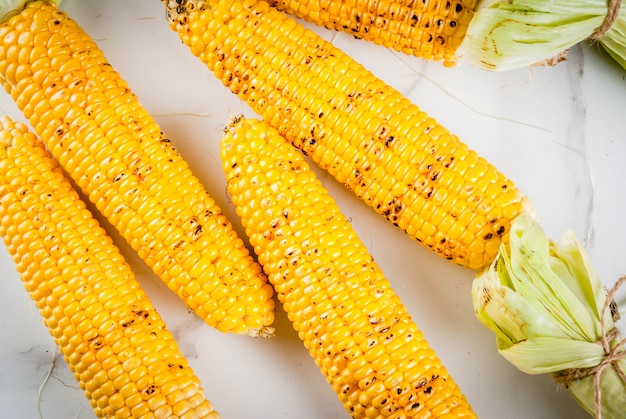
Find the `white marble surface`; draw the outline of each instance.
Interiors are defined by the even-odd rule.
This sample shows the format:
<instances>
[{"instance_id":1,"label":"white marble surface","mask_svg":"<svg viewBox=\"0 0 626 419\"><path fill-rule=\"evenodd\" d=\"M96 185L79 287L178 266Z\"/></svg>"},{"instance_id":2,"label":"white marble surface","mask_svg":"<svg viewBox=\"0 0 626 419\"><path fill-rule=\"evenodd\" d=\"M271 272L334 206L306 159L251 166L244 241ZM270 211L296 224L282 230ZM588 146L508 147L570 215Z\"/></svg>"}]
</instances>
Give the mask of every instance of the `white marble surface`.
<instances>
[{"instance_id":1,"label":"white marble surface","mask_svg":"<svg viewBox=\"0 0 626 419\"><path fill-rule=\"evenodd\" d=\"M559 238L566 229L573 229L586 246L605 285L609 285L626 272L625 242L626 184L626 73L595 48L584 46L573 48L568 60L554 68L533 68L503 73L491 73L463 65L452 69L397 54L346 36L315 29L406 95L512 178L533 200L545 229L552 238ZM563 389L546 376L528 376L514 369L496 352L494 338L474 317L469 294L473 274L436 257L402 234L322 173L323 179L390 280L430 342L458 382L480 417L488 419L572 419L588 417ZM234 114L254 115L216 79L181 43L165 22L163 5L157 0L65 0L63 6L96 40L116 68L168 134L227 214L238 224L224 191L225 183L219 166L218 142L223 125ZM225 418L269 418L325 419L349 417L313 363L282 312L277 313L277 337L268 341L218 333L193 317L120 239L114 235L143 285L166 320L203 383L207 394ZM93 412L65 365L23 287L4 246L0 244L0 402L3 418L93 418ZM24 119L4 92L0 96L0 109L19 121ZM618 301L626 303L623 290Z\"/></svg>"}]
</instances>

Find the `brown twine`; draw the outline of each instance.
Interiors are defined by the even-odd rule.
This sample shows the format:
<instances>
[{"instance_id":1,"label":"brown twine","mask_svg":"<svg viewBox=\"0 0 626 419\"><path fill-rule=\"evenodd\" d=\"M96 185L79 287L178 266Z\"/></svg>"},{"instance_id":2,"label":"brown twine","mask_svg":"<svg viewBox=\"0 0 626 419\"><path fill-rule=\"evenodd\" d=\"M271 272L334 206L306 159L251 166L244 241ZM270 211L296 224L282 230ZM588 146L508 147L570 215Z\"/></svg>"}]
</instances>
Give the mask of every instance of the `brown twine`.
<instances>
[{"instance_id":1,"label":"brown twine","mask_svg":"<svg viewBox=\"0 0 626 419\"><path fill-rule=\"evenodd\" d=\"M622 0L609 0L608 11L602 24L589 38L593 40L597 40L603 37L608 31L617 19L622 2Z\"/></svg>"},{"instance_id":2,"label":"brown twine","mask_svg":"<svg viewBox=\"0 0 626 419\"><path fill-rule=\"evenodd\" d=\"M597 419L601 419L602 414L601 410L601 389L600 387L602 374L606 367L612 366L621 380L626 384L626 373L622 370L617 361L625 357L626 353L624 349L626 345L626 339L622 339L611 349L611 342L617 339L621 339L621 334L617 328L606 331L604 318L609 309L615 322L619 320L619 316L614 299L615 295L620 287L626 280L626 276L622 276L607 293L606 299L601 314L601 338L599 342L602 346L605 353L605 356L600 363L596 366L588 368L574 368L563 371L553 378L560 384L564 384L566 388L570 382L589 376L594 376L593 382L594 386L594 408Z\"/></svg>"}]
</instances>

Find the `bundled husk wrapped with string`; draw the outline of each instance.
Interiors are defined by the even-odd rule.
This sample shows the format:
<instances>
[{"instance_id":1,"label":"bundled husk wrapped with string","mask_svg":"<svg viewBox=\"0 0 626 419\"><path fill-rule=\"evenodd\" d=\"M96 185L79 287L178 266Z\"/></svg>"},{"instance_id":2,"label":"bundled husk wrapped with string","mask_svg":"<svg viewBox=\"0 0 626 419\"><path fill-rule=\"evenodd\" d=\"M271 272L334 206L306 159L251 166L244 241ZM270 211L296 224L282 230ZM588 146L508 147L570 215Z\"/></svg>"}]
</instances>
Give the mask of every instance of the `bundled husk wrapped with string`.
<instances>
[{"instance_id":1,"label":"bundled husk wrapped with string","mask_svg":"<svg viewBox=\"0 0 626 419\"><path fill-rule=\"evenodd\" d=\"M557 382L563 384L586 411L598 418L623 418L626 405L626 343L615 324L620 316L614 299L616 291L626 278L621 279L607 292L594 270L588 255L573 233L567 232L559 242L551 241L536 221L523 214L513 222L509 248L503 247L499 256L489 267L478 273L472 288L473 303L478 319L495 333L499 353L520 370L530 374L550 373Z\"/></svg>"}]
</instances>

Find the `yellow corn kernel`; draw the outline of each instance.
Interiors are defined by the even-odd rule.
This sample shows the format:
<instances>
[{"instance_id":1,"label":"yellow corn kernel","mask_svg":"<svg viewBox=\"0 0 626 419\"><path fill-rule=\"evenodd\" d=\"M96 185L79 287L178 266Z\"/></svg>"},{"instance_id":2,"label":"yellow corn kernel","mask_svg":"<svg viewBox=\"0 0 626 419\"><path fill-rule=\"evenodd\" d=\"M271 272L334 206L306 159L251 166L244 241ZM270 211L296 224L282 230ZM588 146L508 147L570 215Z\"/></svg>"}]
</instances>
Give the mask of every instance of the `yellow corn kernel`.
<instances>
[{"instance_id":1,"label":"yellow corn kernel","mask_svg":"<svg viewBox=\"0 0 626 419\"><path fill-rule=\"evenodd\" d=\"M0 117L0 234L17 266L28 260L29 269L21 276L45 323L97 415L101 417L119 417L120 409L127 405L134 414L149 412L162 405L162 399L181 389L185 389L185 399L180 403L180 410L200 418L217 418L218 414L204 395L198 379L179 349L175 341L110 238L86 209L84 204L40 141L22 123L15 123L7 117ZM47 217L54 218L55 222L30 231L29 235L21 235L12 227L30 220ZM154 377L165 372L172 373L171 388L154 384ZM125 339L130 344L124 352L115 351L115 345ZM123 303L114 310L107 310L106 306L115 300ZM36 261L33 252L39 253ZM87 229L91 234L82 234Z\"/></svg>"},{"instance_id":2,"label":"yellow corn kernel","mask_svg":"<svg viewBox=\"0 0 626 419\"><path fill-rule=\"evenodd\" d=\"M230 223L153 119L141 105L126 84L107 62L102 52L88 35L65 13L46 1L30 1L24 9L0 26L2 45L0 49L0 80L18 104L48 148L85 194L163 281L201 318L221 331L256 335L270 333L274 315L274 303L271 297L271 286ZM14 49L35 52L36 65L28 60L20 61L20 71L7 74L17 58L8 53ZM244 299L232 310L228 290L232 287L246 290ZM213 307L218 307L225 315L213 316ZM38 45L39 39L47 39L47 44ZM193 269L200 264L208 269Z\"/></svg>"},{"instance_id":3,"label":"yellow corn kernel","mask_svg":"<svg viewBox=\"0 0 626 419\"><path fill-rule=\"evenodd\" d=\"M199 58L230 88L236 83L236 94L292 143L373 208L412 237L453 263L475 269L488 265L494 258L501 242L508 242L509 222L523 211L531 210L524 195L502 174L402 95L330 43L260 0L188 0L178 7L167 7L170 25ZM477 224L475 216L488 221L484 228L474 228ZM241 57L253 57L255 66L246 66ZM466 207L476 211L464 213L462 222L458 218ZM300 87L290 88L292 80L297 80Z\"/></svg>"},{"instance_id":4,"label":"yellow corn kernel","mask_svg":"<svg viewBox=\"0 0 626 419\"><path fill-rule=\"evenodd\" d=\"M476 0L452 0L443 2L431 0L418 1L398 0L370 0L356 1L334 0L268 0L269 4L279 10L326 28L347 33L357 38L369 41L403 53L436 61L443 61L444 65L451 66L457 62L456 52L465 35L476 5Z\"/></svg>"},{"instance_id":5,"label":"yellow corn kernel","mask_svg":"<svg viewBox=\"0 0 626 419\"><path fill-rule=\"evenodd\" d=\"M446 414L459 418L471 418L476 416L452 378L427 342L376 263L332 198L296 149L287 143L277 130L258 120L236 119L228 127L221 141L221 158L227 181L227 189L258 256L300 338L352 417L440 417ZM263 191L252 195L247 193L252 190Z\"/></svg>"}]
</instances>

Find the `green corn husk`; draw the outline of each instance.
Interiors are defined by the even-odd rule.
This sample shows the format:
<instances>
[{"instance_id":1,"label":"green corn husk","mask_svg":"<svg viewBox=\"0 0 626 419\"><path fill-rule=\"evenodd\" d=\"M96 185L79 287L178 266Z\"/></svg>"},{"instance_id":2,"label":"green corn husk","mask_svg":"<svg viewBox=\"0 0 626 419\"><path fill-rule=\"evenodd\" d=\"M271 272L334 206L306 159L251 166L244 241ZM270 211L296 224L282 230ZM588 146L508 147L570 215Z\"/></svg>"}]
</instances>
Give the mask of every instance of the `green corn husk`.
<instances>
[{"instance_id":1,"label":"green corn husk","mask_svg":"<svg viewBox=\"0 0 626 419\"><path fill-rule=\"evenodd\" d=\"M463 61L495 71L510 70L536 64L553 63L563 58L569 48L593 36L603 24L609 10L609 1L605 0L483 0L478 3L464 40L457 52ZM603 47L622 67L626 68L626 7L621 7L614 23L604 35L593 42Z\"/></svg>"},{"instance_id":2,"label":"green corn husk","mask_svg":"<svg viewBox=\"0 0 626 419\"><path fill-rule=\"evenodd\" d=\"M520 370L529 374L551 374L560 382L564 375L574 369L581 372L598 366L605 358L605 351L602 346L603 330L601 321L603 317L605 334L609 334L609 345L612 350L622 339L615 328L614 319L618 314L614 304L607 304L607 294L593 268L587 254L572 232L567 232L558 244L549 240L538 223L529 216L523 214L513 222L508 249L502 248L500 254L491 266L478 273L472 287L472 297L477 318L496 334L498 352ZM626 382L616 372L615 363L626 373L626 347L617 346L621 358L613 364L608 364L600 373L599 394L594 391L594 374L568 381L566 386L582 407L591 414L604 418L623 418L626 405ZM601 411L596 412L595 404L598 394L600 398Z\"/></svg>"}]
</instances>

